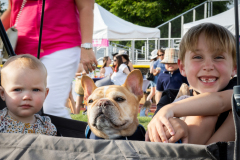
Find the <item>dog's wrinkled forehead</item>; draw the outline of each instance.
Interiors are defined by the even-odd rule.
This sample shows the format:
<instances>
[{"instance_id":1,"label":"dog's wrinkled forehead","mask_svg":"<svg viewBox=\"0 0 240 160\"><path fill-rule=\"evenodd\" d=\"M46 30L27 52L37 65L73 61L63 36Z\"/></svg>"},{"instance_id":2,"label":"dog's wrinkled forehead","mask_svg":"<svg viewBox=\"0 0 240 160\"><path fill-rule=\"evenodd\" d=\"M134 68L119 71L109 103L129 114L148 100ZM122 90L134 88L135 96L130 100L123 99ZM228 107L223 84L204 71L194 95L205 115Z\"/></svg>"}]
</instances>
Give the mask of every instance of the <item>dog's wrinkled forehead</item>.
<instances>
[{"instance_id":1,"label":"dog's wrinkled forehead","mask_svg":"<svg viewBox=\"0 0 240 160\"><path fill-rule=\"evenodd\" d=\"M91 94L90 98L96 99L106 97L110 97L108 98L113 97L111 98L118 96L122 97L126 97L126 93L129 92L126 88L119 86L104 86L102 87L96 88L93 93L94 94Z\"/></svg>"}]
</instances>

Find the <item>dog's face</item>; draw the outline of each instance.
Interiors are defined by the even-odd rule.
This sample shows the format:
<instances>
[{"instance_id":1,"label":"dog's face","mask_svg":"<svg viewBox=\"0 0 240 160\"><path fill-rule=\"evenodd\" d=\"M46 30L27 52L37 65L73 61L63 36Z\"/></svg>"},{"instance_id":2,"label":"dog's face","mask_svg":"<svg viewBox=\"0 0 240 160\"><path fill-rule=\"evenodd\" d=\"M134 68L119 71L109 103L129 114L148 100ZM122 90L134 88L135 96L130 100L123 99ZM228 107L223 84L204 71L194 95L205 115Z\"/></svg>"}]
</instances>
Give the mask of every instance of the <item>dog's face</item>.
<instances>
[{"instance_id":1,"label":"dog's face","mask_svg":"<svg viewBox=\"0 0 240 160\"><path fill-rule=\"evenodd\" d=\"M140 70L133 70L128 76L125 82L122 86L113 85L101 87L97 88L91 78L84 76L81 81L82 81L82 85L84 90L84 98L87 102L88 112L87 110L88 119L88 123L93 133L99 137L107 139L113 139L122 136L131 136L135 131L139 123L137 117L139 106L139 101L143 95L142 86L143 79Z\"/></svg>"}]
</instances>

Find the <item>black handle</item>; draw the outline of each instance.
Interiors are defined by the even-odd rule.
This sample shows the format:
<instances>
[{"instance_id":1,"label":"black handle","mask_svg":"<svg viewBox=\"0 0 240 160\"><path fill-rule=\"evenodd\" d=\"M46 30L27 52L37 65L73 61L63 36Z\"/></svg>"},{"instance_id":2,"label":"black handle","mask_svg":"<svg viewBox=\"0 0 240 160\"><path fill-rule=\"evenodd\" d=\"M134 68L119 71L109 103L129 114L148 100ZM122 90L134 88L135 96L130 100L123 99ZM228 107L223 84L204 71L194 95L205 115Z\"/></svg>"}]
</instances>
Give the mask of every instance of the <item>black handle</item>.
<instances>
[{"instance_id":1,"label":"black handle","mask_svg":"<svg viewBox=\"0 0 240 160\"><path fill-rule=\"evenodd\" d=\"M14 56L16 55L9 40L4 27L0 18L0 35L2 39L4 46L5 47L7 52L9 56L9 57Z\"/></svg>"}]
</instances>

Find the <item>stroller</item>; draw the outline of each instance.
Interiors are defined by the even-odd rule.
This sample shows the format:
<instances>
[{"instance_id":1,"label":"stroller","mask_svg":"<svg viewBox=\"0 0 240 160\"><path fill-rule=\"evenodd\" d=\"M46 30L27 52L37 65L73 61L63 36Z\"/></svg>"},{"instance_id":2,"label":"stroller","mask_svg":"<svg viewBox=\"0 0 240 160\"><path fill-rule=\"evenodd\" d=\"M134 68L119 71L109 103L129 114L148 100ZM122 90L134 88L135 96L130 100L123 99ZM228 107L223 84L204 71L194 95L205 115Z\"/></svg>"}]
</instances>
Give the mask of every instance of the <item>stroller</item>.
<instances>
[{"instance_id":1,"label":"stroller","mask_svg":"<svg viewBox=\"0 0 240 160\"><path fill-rule=\"evenodd\" d=\"M169 144L135 141L111 140L93 140L85 139L85 134L84 134L87 123L79 121L67 119L51 115L47 115L51 118L52 122L57 128L58 132L58 136L54 137L50 136L33 134L18 134L0 133L0 159L8 159L6 160L21 159L27 160L34 159L52 160L67 159L114 159L118 160L127 159L184 159L198 160L201 159L240 160L240 86L234 86L234 93L232 97L232 109L234 117L236 137L235 142L219 142L211 144L207 146L203 145L185 144ZM0 33L7 51L10 56L14 56L15 54L12 48L2 24L0 22ZM236 35L239 35L238 26L238 2L235 0L236 20L237 27L236 28ZM0 99L0 109L3 109L7 105ZM239 48L237 44L237 60L239 58ZM240 75L240 65L238 65L238 78ZM41 28L40 31L40 37L39 44L41 44ZM40 115L45 115L42 109ZM236 43L239 44L239 40L238 37ZM238 84L240 84L240 79L238 79ZM43 10L44 8L44 0L43 1Z\"/></svg>"}]
</instances>

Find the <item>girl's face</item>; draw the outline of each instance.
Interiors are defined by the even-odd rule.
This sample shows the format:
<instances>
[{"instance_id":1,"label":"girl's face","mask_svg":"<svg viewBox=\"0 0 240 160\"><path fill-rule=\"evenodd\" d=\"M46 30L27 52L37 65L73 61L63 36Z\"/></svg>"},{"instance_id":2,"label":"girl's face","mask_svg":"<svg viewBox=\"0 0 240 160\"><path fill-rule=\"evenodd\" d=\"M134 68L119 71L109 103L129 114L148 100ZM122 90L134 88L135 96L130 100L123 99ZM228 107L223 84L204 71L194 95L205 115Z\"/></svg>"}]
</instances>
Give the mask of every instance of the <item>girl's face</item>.
<instances>
[{"instance_id":1,"label":"girl's face","mask_svg":"<svg viewBox=\"0 0 240 160\"><path fill-rule=\"evenodd\" d=\"M111 58L109 57L108 56L107 65L110 65L111 63Z\"/></svg>"},{"instance_id":2,"label":"girl's face","mask_svg":"<svg viewBox=\"0 0 240 160\"><path fill-rule=\"evenodd\" d=\"M164 58L164 53L160 52L159 54L158 52L158 56L162 61Z\"/></svg>"},{"instance_id":3,"label":"girl's face","mask_svg":"<svg viewBox=\"0 0 240 160\"><path fill-rule=\"evenodd\" d=\"M114 66L115 65L119 64L117 62L117 58L114 57L113 62Z\"/></svg>"},{"instance_id":4,"label":"girl's face","mask_svg":"<svg viewBox=\"0 0 240 160\"><path fill-rule=\"evenodd\" d=\"M8 108L8 114L16 120L26 123L30 123L35 120L34 116L37 112L41 110L44 101L48 93L48 88L46 88L46 75L43 74L45 73L39 70L41 69L29 69L23 68L25 69L15 69L11 70L11 74L5 74L4 77L5 75L4 81L7 81L7 83L4 83L4 86L0 88L1 94L2 99L5 101Z\"/></svg>"},{"instance_id":5,"label":"girl's face","mask_svg":"<svg viewBox=\"0 0 240 160\"><path fill-rule=\"evenodd\" d=\"M186 77L190 85L191 86L192 86L194 90L198 91L199 93L210 92L217 92L225 88L229 82L231 78L231 76L234 76L237 67L233 67L233 59L230 53L225 52L221 53L216 50L214 51L210 51L208 47L208 44L206 43L204 34L200 34L198 44L196 49L194 52L190 51L187 51L185 57L184 62L183 62L179 60L178 64L182 75Z\"/></svg>"}]
</instances>

